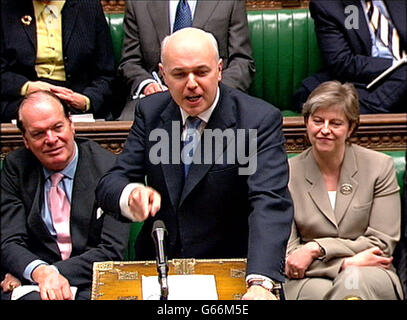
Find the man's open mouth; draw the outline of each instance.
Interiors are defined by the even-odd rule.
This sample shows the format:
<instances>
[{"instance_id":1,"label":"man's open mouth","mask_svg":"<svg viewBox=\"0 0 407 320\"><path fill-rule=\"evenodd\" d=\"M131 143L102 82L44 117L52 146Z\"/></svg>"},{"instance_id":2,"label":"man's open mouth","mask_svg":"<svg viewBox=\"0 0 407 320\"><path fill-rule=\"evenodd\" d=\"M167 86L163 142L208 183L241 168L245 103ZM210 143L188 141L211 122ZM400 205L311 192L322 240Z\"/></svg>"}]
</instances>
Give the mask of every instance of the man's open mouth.
<instances>
[{"instance_id":1,"label":"man's open mouth","mask_svg":"<svg viewBox=\"0 0 407 320\"><path fill-rule=\"evenodd\" d=\"M195 102L199 100L202 96L200 95L196 95L198 96L187 96L186 99L190 102Z\"/></svg>"}]
</instances>

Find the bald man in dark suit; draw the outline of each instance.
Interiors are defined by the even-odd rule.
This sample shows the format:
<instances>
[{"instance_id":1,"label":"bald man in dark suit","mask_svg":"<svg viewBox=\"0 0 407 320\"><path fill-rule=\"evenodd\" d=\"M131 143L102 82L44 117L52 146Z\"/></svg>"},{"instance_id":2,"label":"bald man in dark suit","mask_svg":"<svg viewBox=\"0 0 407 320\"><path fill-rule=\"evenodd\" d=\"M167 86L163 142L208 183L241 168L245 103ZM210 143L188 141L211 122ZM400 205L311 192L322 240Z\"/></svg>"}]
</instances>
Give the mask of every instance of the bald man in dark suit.
<instances>
[{"instance_id":1,"label":"bald man in dark suit","mask_svg":"<svg viewBox=\"0 0 407 320\"><path fill-rule=\"evenodd\" d=\"M249 288L244 298L251 299L275 299L280 282L284 281L284 258L293 215L292 201L288 189L288 166L282 131L282 116L278 109L267 103L221 83L222 75L222 62L219 58L215 39L211 34L195 28L185 28L172 34L164 40L160 70L169 87L168 91L151 95L142 99L123 151L118 157L115 166L101 179L96 192L101 208L118 216L144 222L136 244L136 260L146 260L154 258L155 252L151 234L153 224L156 219L162 219L168 230L168 258L247 258L247 284ZM201 123L197 129L200 134L190 167L183 156L190 140L181 138L191 130L188 126L190 121L197 121ZM152 137L158 134L163 134L161 155L162 159L156 157L157 140ZM213 135L217 133L235 137L234 141Z\"/></svg>"},{"instance_id":2,"label":"bald man in dark suit","mask_svg":"<svg viewBox=\"0 0 407 320\"><path fill-rule=\"evenodd\" d=\"M119 74L127 85L130 91L130 96L148 95L162 90L162 86L157 83L152 75L153 71L157 72L160 59L160 52L161 42L165 37L173 32L177 1L126 1L126 6L124 22L124 37L122 59L118 69ZM255 66L252 55L247 18L244 0L224 1L188 0L192 16L192 26L213 33L219 45L219 52L223 62L223 83L229 86L243 91L247 91L252 81L255 71ZM129 102L122 114L120 120L132 120L134 116L134 102Z\"/></svg>"}]
</instances>

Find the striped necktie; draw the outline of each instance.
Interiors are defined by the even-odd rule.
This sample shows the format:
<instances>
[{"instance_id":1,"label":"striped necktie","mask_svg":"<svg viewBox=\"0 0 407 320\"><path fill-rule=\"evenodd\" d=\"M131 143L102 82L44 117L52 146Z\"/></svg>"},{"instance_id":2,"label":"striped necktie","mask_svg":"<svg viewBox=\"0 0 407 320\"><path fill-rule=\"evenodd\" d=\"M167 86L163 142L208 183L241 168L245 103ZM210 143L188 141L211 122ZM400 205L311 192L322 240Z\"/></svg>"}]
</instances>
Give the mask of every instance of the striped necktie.
<instances>
[{"instance_id":1,"label":"striped necktie","mask_svg":"<svg viewBox=\"0 0 407 320\"><path fill-rule=\"evenodd\" d=\"M394 26L392 22L383 14L377 6L375 6L372 0L366 0L366 5L367 15L369 20L369 24L373 30L376 37L381 40L384 45L388 47L390 51L396 60L399 60L405 56L406 52L401 50L400 45L400 39L397 30Z\"/></svg>"},{"instance_id":2,"label":"striped necktie","mask_svg":"<svg viewBox=\"0 0 407 320\"><path fill-rule=\"evenodd\" d=\"M70 212L71 208L65 192L58 185L64 176L60 173L55 173L50 177L51 181L51 187L49 191L48 196L49 207L51 214L54 228L57 234L57 244L61 253L62 260L68 259L71 254L72 246L70 232Z\"/></svg>"}]
</instances>

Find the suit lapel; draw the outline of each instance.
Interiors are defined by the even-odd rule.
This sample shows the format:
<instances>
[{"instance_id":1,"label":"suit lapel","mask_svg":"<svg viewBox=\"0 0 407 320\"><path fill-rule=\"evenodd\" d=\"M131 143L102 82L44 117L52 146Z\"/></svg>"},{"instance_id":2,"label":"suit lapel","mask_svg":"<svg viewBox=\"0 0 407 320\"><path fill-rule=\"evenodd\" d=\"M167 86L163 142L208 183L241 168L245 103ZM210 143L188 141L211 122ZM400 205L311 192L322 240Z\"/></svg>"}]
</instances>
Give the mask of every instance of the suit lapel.
<instances>
[{"instance_id":1,"label":"suit lapel","mask_svg":"<svg viewBox=\"0 0 407 320\"><path fill-rule=\"evenodd\" d=\"M201 152L195 152L194 156L194 160L198 164L192 163L183 189L179 206L181 206L186 197L190 194L193 189L204 177L219 157L221 157L228 145L223 143L223 139L218 136L215 138L218 140L212 142L211 154L208 156L203 152L205 145L210 145L205 142L209 139L213 139L211 134L212 130L217 129L223 131L234 126L236 121L233 111L233 102L228 99L228 95L224 92L227 90L224 86L220 86L220 97L218 103L211 116L206 126L197 149ZM215 148L215 144L221 144L224 148Z\"/></svg>"},{"instance_id":2,"label":"suit lapel","mask_svg":"<svg viewBox=\"0 0 407 320\"><path fill-rule=\"evenodd\" d=\"M18 6L18 10L16 13L16 19L20 19L23 20L24 17L27 16L31 17L31 21L28 25L23 23L22 21L20 25L24 31L34 49L34 52L36 52L37 43L36 36L36 20L33 6L32 1L20 1L22 2L20 6Z\"/></svg>"},{"instance_id":3,"label":"suit lapel","mask_svg":"<svg viewBox=\"0 0 407 320\"><path fill-rule=\"evenodd\" d=\"M169 35L171 30L170 26L169 15L169 5L167 1L148 1L147 6L148 11L153 22L154 28L156 29L156 33L158 37L159 43L161 43L165 36Z\"/></svg>"},{"instance_id":4,"label":"suit lapel","mask_svg":"<svg viewBox=\"0 0 407 320\"><path fill-rule=\"evenodd\" d=\"M43 205L44 199L44 180L42 171L42 167L40 165L36 165L29 180L29 185L26 186L27 193L34 195L31 207L28 216L27 222L31 231L40 239L43 245L47 247L50 251L54 252L58 256L60 256L60 252L58 248L57 243L55 239L50 233L43 220L41 216L41 210Z\"/></svg>"},{"instance_id":5,"label":"suit lapel","mask_svg":"<svg viewBox=\"0 0 407 320\"><path fill-rule=\"evenodd\" d=\"M80 144L78 142L78 161L75 173L72 194L71 205L70 228L71 232L72 248L73 253L76 252L82 252L84 247L85 247L88 239L81 235L88 234L89 226L92 217L92 213L94 209L94 203L91 201L83 201L86 199L90 199L94 198L94 190L95 182L92 174L89 173L89 155L86 149L81 148Z\"/></svg>"},{"instance_id":6,"label":"suit lapel","mask_svg":"<svg viewBox=\"0 0 407 320\"><path fill-rule=\"evenodd\" d=\"M160 163L169 195L174 208L178 207L180 197L183 185L183 166L180 162L180 157L182 122L181 114L179 108L172 99L170 103L164 110L161 116L162 122L161 126L158 127L162 129L168 134L170 147L169 150L169 164Z\"/></svg>"},{"instance_id":7,"label":"suit lapel","mask_svg":"<svg viewBox=\"0 0 407 320\"><path fill-rule=\"evenodd\" d=\"M338 184L337 190L335 210L335 215L337 220L338 226L345 215L352 200L357 190L358 186L358 181L354 179L354 176L357 172L357 167L356 160L353 148L351 146L347 146L346 148L344 160L342 165L341 172Z\"/></svg>"},{"instance_id":8,"label":"suit lapel","mask_svg":"<svg viewBox=\"0 0 407 320\"><path fill-rule=\"evenodd\" d=\"M65 48L69 43L72 32L74 28L79 10L75 7L77 4L77 0L67 0L64 5L62 11L62 31L63 47Z\"/></svg>"},{"instance_id":9,"label":"suit lapel","mask_svg":"<svg viewBox=\"0 0 407 320\"><path fill-rule=\"evenodd\" d=\"M396 1L392 0L393 1L386 1L386 6L392 21L396 28L400 37L401 43L402 43L402 47L406 48L407 44L407 2L404 0L400 0Z\"/></svg>"},{"instance_id":10,"label":"suit lapel","mask_svg":"<svg viewBox=\"0 0 407 320\"><path fill-rule=\"evenodd\" d=\"M193 20L193 27L202 28L203 28L217 6L219 1L204 1L200 0L202 1L197 1L196 7Z\"/></svg>"},{"instance_id":11,"label":"suit lapel","mask_svg":"<svg viewBox=\"0 0 407 320\"><path fill-rule=\"evenodd\" d=\"M310 185L307 191L311 198L314 203L323 215L337 228L338 228L337 222L330 202L325 184L319 168L313 156L311 148L305 160L305 169L304 176L306 180Z\"/></svg>"}]
</instances>

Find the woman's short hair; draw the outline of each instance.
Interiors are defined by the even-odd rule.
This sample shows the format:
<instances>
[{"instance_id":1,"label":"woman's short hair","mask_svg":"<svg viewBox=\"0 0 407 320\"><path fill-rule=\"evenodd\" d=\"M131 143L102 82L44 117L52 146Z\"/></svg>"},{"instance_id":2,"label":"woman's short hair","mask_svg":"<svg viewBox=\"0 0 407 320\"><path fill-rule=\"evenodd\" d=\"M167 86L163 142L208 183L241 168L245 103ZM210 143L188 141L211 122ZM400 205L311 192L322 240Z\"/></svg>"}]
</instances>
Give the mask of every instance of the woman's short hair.
<instances>
[{"instance_id":1,"label":"woman's short hair","mask_svg":"<svg viewBox=\"0 0 407 320\"><path fill-rule=\"evenodd\" d=\"M321 84L312 92L303 106L302 110L302 114L306 123L310 115L320 108L327 108L331 107L340 108L344 111L345 115L349 122L350 127L354 126L352 134L355 132L359 125L360 120L359 97L354 85L350 83L346 83L342 84L338 81L328 81Z\"/></svg>"}]
</instances>

